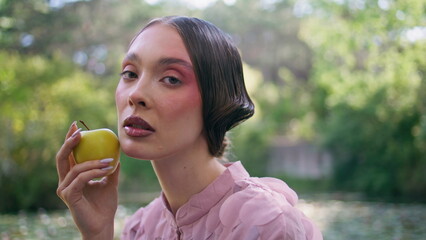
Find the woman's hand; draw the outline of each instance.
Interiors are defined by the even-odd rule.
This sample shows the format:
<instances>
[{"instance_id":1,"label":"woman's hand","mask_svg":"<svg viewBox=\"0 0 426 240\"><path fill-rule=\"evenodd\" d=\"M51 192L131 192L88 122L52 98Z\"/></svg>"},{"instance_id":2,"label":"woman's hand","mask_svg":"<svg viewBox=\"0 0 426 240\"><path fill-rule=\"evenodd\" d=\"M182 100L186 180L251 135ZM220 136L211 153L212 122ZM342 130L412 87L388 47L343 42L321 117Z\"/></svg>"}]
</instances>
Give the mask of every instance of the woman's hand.
<instances>
[{"instance_id":1,"label":"woman's hand","mask_svg":"<svg viewBox=\"0 0 426 240\"><path fill-rule=\"evenodd\" d=\"M89 161L79 164L75 164L72 152L73 148L79 143L81 137L79 133L81 129L77 129L75 121L71 126L68 132L64 143L58 152L56 158L56 162L59 179L57 194L69 208L76 224L80 231L84 239L113 239L114 227L114 216L117 208L119 165L114 173L104 178L107 172L109 164L108 159L102 160ZM91 179L102 178L102 180L96 181Z\"/></svg>"}]
</instances>

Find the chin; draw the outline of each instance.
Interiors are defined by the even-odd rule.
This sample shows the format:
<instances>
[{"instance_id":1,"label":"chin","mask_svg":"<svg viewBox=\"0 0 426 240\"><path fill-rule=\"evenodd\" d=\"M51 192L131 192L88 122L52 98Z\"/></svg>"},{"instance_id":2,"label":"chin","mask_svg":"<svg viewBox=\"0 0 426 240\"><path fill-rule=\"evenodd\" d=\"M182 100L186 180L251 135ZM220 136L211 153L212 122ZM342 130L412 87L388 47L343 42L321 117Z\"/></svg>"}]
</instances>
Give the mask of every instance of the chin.
<instances>
[{"instance_id":1,"label":"chin","mask_svg":"<svg viewBox=\"0 0 426 240\"><path fill-rule=\"evenodd\" d=\"M132 158L144 160L148 160L150 159L148 155L150 154L141 154L141 149L139 148L135 148L130 146L122 145L121 147L121 151L126 155Z\"/></svg>"},{"instance_id":2,"label":"chin","mask_svg":"<svg viewBox=\"0 0 426 240\"><path fill-rule=\"evenodd\" d=\"M131 145L122 144L121 147L121 151L126 155L132 158L142 160L152 160L156 159L161 158L162 154L151 150L153 148L149 147L145 147L137 146L130 144Z\"/></svg>"}]
</instances>

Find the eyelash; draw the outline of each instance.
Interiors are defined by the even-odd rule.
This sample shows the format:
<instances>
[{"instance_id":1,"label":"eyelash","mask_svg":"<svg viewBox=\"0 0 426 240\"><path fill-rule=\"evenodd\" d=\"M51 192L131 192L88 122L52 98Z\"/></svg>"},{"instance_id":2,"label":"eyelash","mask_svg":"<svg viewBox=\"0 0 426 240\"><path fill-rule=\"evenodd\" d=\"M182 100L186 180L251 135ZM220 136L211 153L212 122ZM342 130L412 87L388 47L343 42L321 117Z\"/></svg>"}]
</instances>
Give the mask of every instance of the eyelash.
<instances>
[{"instance_id":1,"label":"eyelash","mask_svg":"<svg viewBox=\"0 0 426 240\"><path fill-rule=\"evenodd\" d=\"M173 86L177 86L183 83L182 82L182 81L175 77L171 76L168 76L163 78L162 77L161 81L168 85ZM175 83L171 83L170 80L175 81ZM166 83L167 79L169 79L168 82L167 81Z\"/></svg>"},{"instance_id":2,"label":"eyelash","mask_svg":"<svg viewBox=\"0 0 426 240\"><path fill-rule=\"evenodd\" d=\"M182 84L182 81L179 79L175 77L171 76L167 76L163 78L162 77L161 81L168 85L172 86L176 86ZM133 79L138 78L138 75L135 73L131 71L124 71L119 75L124 79ZM174 81L176 82L174 83L170 82L170 80ZM167 80L168 78L169 80Z\"/></svg>"},{"instance_id":3,"label":"eyelash","mask_svg":"<svg viewBox=\"0 0 426 240\"><path fill-rule=\"evenodd\" d=\"M139 76L135 73L130 71L122 71L124 72L120 73L120 76L125 79L139 78L137 77ZM131 74L134 76L129 76Z\"/></svg>"}]
</instances>

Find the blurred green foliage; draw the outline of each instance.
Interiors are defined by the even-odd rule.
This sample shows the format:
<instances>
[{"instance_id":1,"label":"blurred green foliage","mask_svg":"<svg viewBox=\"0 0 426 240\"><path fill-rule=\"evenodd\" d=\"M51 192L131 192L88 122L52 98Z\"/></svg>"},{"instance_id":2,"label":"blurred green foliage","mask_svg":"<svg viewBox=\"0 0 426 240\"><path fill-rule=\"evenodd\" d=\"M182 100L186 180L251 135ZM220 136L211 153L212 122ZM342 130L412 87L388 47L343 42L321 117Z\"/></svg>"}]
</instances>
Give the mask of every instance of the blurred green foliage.
<instances>
[{"instance_id":1,"label":"blurred green foliage","mask_svg":"<svg viewBox=\"0 0 426 240\"><path fill-rule=\"evenodd\" d=\"M335 159L334 184L341 189L365 192L374 197L397 199L413 198L426 200L426 179L424 175L426 171L425 105L426 95L425 83L426 59L423 54L426 50L426 28L423 28L423 39L413 40L408 33L425 24L426 4L422 1L365 1L360 5L356 5L352 2L334 3L327 1L316 1L317 7L328 14L313 14L308 20L305 37L315 51L312 79L312 106L316 116L316 140L331 151Z\"/></svg>"},{"instance_id":2,"label":"blurred green foliage","mask_svg":"<svg viewBox=\"0 0 426 240\"><path fill-rule=\"evenodd\" d=\"M0 212L27 209L64 207L55 194L57 179L54 158L72 121L82 119L92 128L106 127L114 129L116 124L114 92L118 77L120 61L132 36L151 18L166 15L189 15L203 18L212 22L232 35L240 49L244 61L247 88L256 104L256 115L229 133L232 143L228 159L242 161L252 175L265 176L268 157L268 147L278 134L296 140L309 141L331 151L335 161L334 173L327 182L334 189L363 192L373 196L425 200L426 184L426 91L426 57L425 3L420 0L398 1L325 1L286 1L238 0L231 4L219 0L203 9L189 8L178 1L162 1L152 4L137 0L111 0L71 1L55 7L45 0L1 0L0 5L0 140ZM159 190L149 161L140 161L122 155L121 176L121 191Z\"/></svg>"},{"instance_id":3,"label":"blurred green foliage","mask_svg":"<svg viewBox=\"0 0 426 240\"><path fill-rule=\"evenodd\" d=\"M0 186L1 197L0 211L14 211L23 208L34 208L38 206L58 204L55 198L50 197L55 192L57 179L55 167L55 154L63 142L67 128L74 120L83 119L92 127L111 127L115 125L114 101L110 96L113 94L98 86L103 83L94 76L77 69L72 62L66 61L60 56L49 59L41 56L24 56L17 53L0 51L0 93L1 97L0 106L0 123L1 127L0 150L1 155Z\"/></svg>"}]
</instances>

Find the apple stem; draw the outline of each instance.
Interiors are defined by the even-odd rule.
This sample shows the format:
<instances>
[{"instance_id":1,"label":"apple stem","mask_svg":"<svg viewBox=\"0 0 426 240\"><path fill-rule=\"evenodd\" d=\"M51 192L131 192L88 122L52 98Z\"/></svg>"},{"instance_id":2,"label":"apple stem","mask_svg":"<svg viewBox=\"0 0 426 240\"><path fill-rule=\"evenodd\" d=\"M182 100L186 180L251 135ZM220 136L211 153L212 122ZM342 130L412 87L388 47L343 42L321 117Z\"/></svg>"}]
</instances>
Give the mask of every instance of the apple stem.
<instances>
[{"instance_id":1,"label":"apple stem","mask_svg":"<svg viewBox=\"0 0 426 240\"><path fill-rule=\"evenodd\" d=\"M84 121L80 120L79 121L80 123L84 125L84 128L85 126L87 130L90 130L88 126L86 125Z\"/></svg>"}]
</instances>

